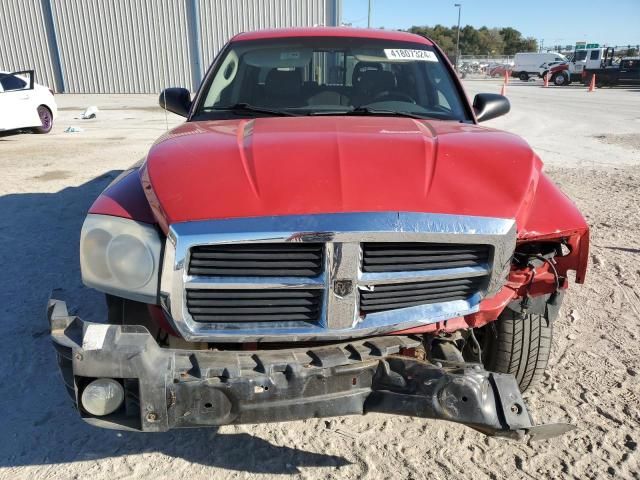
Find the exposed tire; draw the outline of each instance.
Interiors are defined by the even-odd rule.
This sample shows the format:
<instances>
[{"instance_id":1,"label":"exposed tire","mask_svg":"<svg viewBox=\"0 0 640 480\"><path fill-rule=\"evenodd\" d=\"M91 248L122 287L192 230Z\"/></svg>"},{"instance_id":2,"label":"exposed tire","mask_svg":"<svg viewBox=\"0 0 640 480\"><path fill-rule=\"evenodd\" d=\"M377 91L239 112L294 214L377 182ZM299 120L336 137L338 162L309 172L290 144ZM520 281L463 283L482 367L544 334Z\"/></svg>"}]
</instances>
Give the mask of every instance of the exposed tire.
<instances>
[{"instance_id":1,"label":"exposed tire","mask_svg":"<svg viewBox=\"0 0 640 480\"><path fill-rule=\"evenodd\" d=\"M522 81L526 82L529 80L529 76L528 73L524 72L520 72L518 76L518 78Z\"/></svg>"},{"instance_id":2,"label":"exposed tire","mask_svg":"<svg viewBox=\"0 0 640 480\"><path fill-rule=\"evenodd\" d=\"M483 362L487 370L502 373L509 373L515 376L520 388L523 392L539 382L547 366L550 354L552 338L552 323L547 320L544 315L536 314L523 314L506 308L494 324L490 324L480 329L483 347Z\"/></svg>"},{"instance_id":3,"label":"exposed tire","mask_svg":"<svg viewBox=\"0 0 640 480\"><path fill-rule=\"evenodd\" d=\"M37 109L38 116L40 117L41 122L41 126L33 128L34 133L43 134L49 133L53 126L53 115L50 109L44 105L40 105Z\"/></svg>"},{"instance_id":4,"label":"exposed tire","mask_svg":"<svg viewBox=\"0 0 640 480\"><path fill-rule=\"evenodd\" d=\"M564 73L557 73L559 74L555 74L551 77L551 81L554 85L559 86L563 86L568 85L569 81L567 77Z\"/></svg>"}]
</instances>

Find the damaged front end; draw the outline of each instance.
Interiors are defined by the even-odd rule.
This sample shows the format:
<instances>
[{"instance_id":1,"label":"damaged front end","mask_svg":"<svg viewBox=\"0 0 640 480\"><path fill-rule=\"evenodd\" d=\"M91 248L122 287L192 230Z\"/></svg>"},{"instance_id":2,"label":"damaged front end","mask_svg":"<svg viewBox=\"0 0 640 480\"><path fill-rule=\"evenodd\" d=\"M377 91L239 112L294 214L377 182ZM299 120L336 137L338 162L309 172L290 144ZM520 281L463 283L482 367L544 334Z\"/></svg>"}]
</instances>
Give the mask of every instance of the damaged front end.
<instances>
[{"instance_id":1,"label":"damaged front end","mask_svg":"<svg viewBox=\"0 0 640 480\"><path fill-rule=\"evenodd\" d=\"M513 375L488 372L480 364L454 360L427 362L421 337L400 335L368 338L343 343L268 350L179 350L160 347L145 327L134 325L114 325L90 323L69 315L64 302L52 299L47 307L52 337L65 383L83 419L94 426L142 431L165 431L173 428L284 421L374 412L438 419L464 424L487 435L521 439L527 436L533 439L549 438L571 430L573 426L562 424L535 426L529 414ZM85 392L97 379L107 379L123 392L121 403L107 414L91 414L84 404ZM105 389L105 400L113 401L113 396Z\"/></svg>"}]
</instances>

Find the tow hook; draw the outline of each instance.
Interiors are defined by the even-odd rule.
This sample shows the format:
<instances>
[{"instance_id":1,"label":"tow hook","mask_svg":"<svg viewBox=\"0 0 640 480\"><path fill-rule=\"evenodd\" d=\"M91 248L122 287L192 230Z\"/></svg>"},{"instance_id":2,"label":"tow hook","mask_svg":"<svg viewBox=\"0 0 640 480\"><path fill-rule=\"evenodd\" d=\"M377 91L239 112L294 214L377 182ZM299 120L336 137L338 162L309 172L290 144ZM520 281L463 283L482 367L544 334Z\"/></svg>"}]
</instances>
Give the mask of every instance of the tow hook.
<instances>
[{"instance_id":1,"label":"tow hook","mask_svg":"<svg viewBox=\"0 0 640 480\"><path fill-rule=\"evenodd\" d=\"M372 391L365 404L365 412L378 412L444 420L464 424L489 436L497 436L520 440L541 440L558 436L574 429L572 424L559 424L534 425L513 375L488 372L479 364L460 363L456 364L447 363L442 367L408 357L390 356L381 361L372 382Z\"/></svg>"}]
</instances>

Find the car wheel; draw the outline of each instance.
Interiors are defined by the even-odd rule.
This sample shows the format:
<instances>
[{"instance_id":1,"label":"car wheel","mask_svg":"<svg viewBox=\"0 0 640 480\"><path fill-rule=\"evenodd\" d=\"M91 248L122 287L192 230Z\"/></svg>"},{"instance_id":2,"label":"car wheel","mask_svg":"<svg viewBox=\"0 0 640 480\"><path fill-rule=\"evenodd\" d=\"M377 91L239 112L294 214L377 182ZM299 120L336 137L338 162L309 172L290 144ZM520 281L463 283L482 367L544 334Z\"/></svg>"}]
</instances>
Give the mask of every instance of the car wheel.
<instances>
[{"instance_id":1,"label":"car wheel","mask_svg":"<svg viewBox=\"0 0 640 480\"><path fill-rule=\"evenodd\" d=\"M547 366L550 354L552 339L552 322L543 315L537 314L526 314L506 309L496 321L474 331L482 348L482 356L484 365L487 370L502 373L513 374L523 392L535 385L539 382ZM468 353L469 358L473 358L473 353Z\"/></svg>"},{"instance_id":2,"label":"car wheel","mask_svg":"<svg viewBox=\"0 0 640 480\"><path fill-rule=\"evenodd\" d=\"M521 81L525 81L525 82L529 80L529 76L526 72L522 72L519 74L519 78Z\"/></svg>"},{"instance_id":3,"label":"car wheel","mask_svg":"<svg viewBox=\"0 0 640 480\"><path fill-rule=\"evenodd\" d=\"M40 134L45 134L50 132L53 126L53 117L52 113L46 105L41 105L37 108L37 112L41 122L41 126L33 128L33 132Z\"/></svg>"},{"instance_id":4,"label":"car wheel","mask_svg":"<svg viewBox=\"0 0 640 480\"><path fill-rule=\"evenodd\" d=\"M559 73L561 74L556 74L552 76L551 80L554 85L559 86L563 86L568 84L569 83L567 78L565 74Z\"/></svg>"}]
</instances>

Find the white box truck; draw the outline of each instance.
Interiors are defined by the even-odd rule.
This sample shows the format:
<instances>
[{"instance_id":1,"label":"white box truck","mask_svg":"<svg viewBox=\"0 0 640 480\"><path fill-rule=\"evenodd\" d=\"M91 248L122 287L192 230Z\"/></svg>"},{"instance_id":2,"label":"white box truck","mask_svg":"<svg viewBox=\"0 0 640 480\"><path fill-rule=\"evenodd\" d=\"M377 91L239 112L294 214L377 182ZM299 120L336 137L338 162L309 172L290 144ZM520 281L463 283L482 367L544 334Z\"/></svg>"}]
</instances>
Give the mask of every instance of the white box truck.
<instances>
[{"instance_id":1,"label":"white box truck","mask_svg":"<svg viewBox=\"0 0 640 480\"><path fill-rule=\"evenodd\" d=\"M523 81L528 81L531 76L540 77L542 73L548 70L551 65L561 62L567 62L567 58L563 55L555 52L548 52L544 53L516 53L514 60L514 66L511 75L518 78Z\"/></svg>"}]
</instances>

